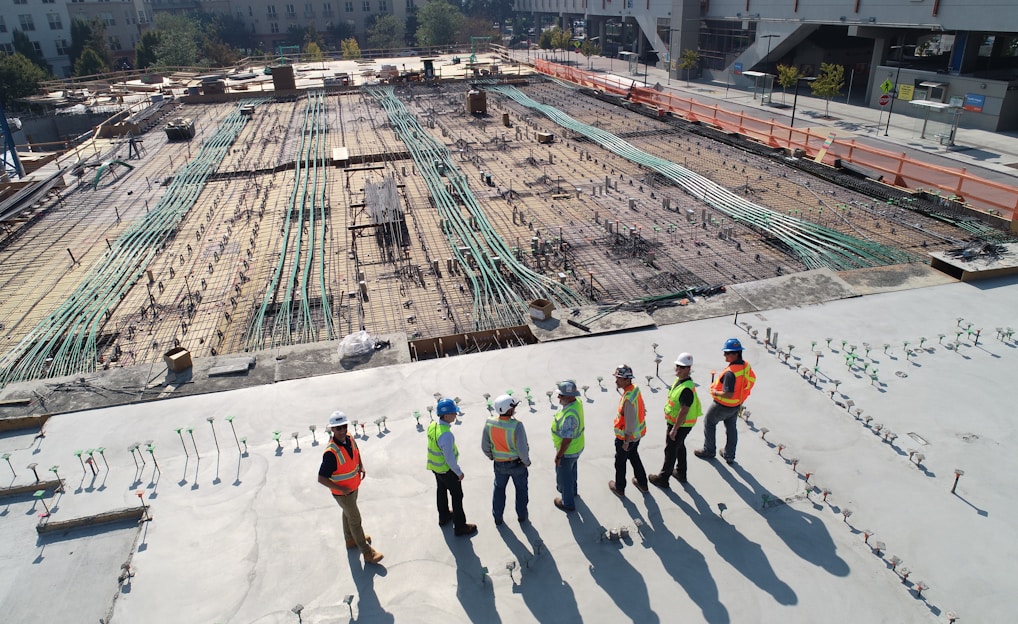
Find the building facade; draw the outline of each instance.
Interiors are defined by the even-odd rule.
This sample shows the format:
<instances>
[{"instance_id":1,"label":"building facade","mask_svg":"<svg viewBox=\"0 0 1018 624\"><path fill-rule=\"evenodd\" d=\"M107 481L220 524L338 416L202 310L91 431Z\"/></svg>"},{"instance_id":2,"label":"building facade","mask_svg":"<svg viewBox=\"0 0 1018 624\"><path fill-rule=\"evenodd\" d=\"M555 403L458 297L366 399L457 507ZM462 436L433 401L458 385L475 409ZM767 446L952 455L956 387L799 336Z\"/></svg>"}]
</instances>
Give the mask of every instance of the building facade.
<instances>
[{"instance_id":1,"label":"building facade","mask_svg":"<svg viewBox=\"0 0 1018 624\"><path fill-rule=\"evenodd\" d=\"M846 68L846 97L855 103L876 107L883 92L880 86L890 79L900 100L952 105L962 110L961 126L995 130L1018 130L1018 13L1012 3L993 0L717 0L517 0L516 10L532 15L538 25L557 24L564 28L581 20L588 37L597 38L605 54L636 53L643 61L657 62L677 78L685 76L678 68L682 50L696 50L700 59L697 71L703 80L747 86L753 83L741 73L750 70L774 75L778 64L797 66L804 75L815 75L822 63L840 64ZM924 107L898 105L894 112L921 117Z\"/></svg>"}]
</instances>

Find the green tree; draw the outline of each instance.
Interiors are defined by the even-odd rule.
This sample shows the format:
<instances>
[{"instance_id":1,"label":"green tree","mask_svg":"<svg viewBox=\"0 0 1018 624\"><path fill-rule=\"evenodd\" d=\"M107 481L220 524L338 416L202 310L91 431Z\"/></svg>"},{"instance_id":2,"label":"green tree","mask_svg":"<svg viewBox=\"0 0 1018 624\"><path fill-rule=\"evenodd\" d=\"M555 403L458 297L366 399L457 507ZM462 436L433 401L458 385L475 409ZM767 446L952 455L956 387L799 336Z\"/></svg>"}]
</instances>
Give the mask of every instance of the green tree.
<instances>
[{"instance_id":1,"label":"green tree","mask_svg":"<svg viewBox=\"0 0 1018 624\"><path fill-rule=\"evenodd\" d=\"M405 23L391 14L384 14L376 17L367 31L367 43L369 47L381 49L394 49L402 47L405 41Z\"/></svg>"},{"instance_id":2,"label":"green tree","mask_svg":"<svg viewBox=\"0 0 1018 624\"><path fill-rule=\"evenodd\" d=\"M418 43L422 46L442 46L454 43L463 23L463 16L458 9L444 0L432 0L418 11L418 18L419 26L416 33Z\"/></svg>"},{"instance_id":3,"label":"green tree","mask_svg":"<svg viewBox=\"0 0 1018 624\"><path fill-rule=\"evenodd\" d=\"M601 48L591 40L588 39L583 41L580 48L580 52L588 61L588 67L590 67L590 59L592 56L601 54Z\"/></svg>"},{"instance_id":4,"label":"green tree","mask_svg":"<svg viewBox=\"0 0 1018 624\"><path fill-rule=\"evenodd\" d=\"M346 39L354 37L355 33L354 27L351 23L344 21L340 21L329 25L326 29L326 33L330 41L330 49L334 49L337 47L336 43L341 42Z\"/></svg>"},{"instance_id":5,"label":"green tree","mask_svg":"<svg viewBox=\"0 0 1018 624\"><path fill-rule=\"evenodd\" d=\"M156 48L157 66L164 67L190 67L199 65L202 37L198 23L189 16L159 12L155 18L155 26L161 33L160 41Z\"/></svg>"},{"instance_id":6,"label":"green tree","mask_svg":"<svg viewBox=\"0 0 1018 624\"><path fill-rule=\"evenodd\" d=\"M135 65L137 69L145 69L155 64L157 60L157 49L161 39L160 31L156 30L146 30L142 35L135 49L136 55Z\"/></svg>"},{"instance_id":7,"label":"green tree","mask_svg":"<svg viewBox=\"0 0 1018 624\"><path fill-rule=\"evenodd\" d=\"M0 104L7 108L14 99L28 96L37 92L39 88L39 83L49 77L45 71L19 52L12 55L0 54Z\"/></svg>"},{"instance_id":8,"label":"green tree","mask_svg":"<svg viewBox=\"0 0 1018 624\"><path fill-rule=\"evenodd\" d=\"M784 103L785 95L787 88L794 86L802 76L800 71L797 67L778 64L777 68L778 72L777 79L778 84L782 87L782 103Z\"/></svg>"},{"instance_id":9,"label":"green tree","mask_svg":"<svg viewBox=\"0 0 1018 624\"><path fill-rule=\"evenodd\" d=\"M90 76L104 73L108 71L108 67L103 61L99 53L90 47L85 47L74 66L73 73L76 76Z\"/></svg>"},{"instance_id":10,"label":"green tree","mask_svg":"<svg viewBox=\"0 0 1018 624\"><path fill-rule=\"evenodd\" d=\"M44 57L35 47L27 35L17 28L12 31L13 45L15 53L19 53L24 56L34 64L42 69L48 74L52 74L52 68L46 61Z\"/></svg>"},{"instance_id":11,"label":"green tree","mask_svg":"<svg viewBox=\"0 0 1018 624\"><path fill-rule=\"evenodd\" d=\"M91 48L100 58L104 66L109 67L113 66L113 59L108 43L105 24L97 19L86 21L74 19L71 24L71 43L68 54L72 67L76 65L79 58L86 47Z\"/></svg>"},{"instance_id":12,"label":"green tree","mask_svg":"<svg viewBox=\"0 0 1018 624\"><path fill-rule=\"evenodd\" d=\"M239 55L235 49L213 36L211 37L204 37L201 49L201 58L198 64L202 66L217 67L227 67L236 63Z\"/></svg>"},{"instance_id":13,"label":"green tree","mask_svg":"<svg viewBox=\"0 0 1018 624\"><path fill-rule=\"evenodd\" d=\"M307 44L304 51L306 58L310 61L322 61L324 58L323 52L319 46L315 41L312 41Z\"/></svg>"},{"instance_id":14,"label":"green tree","mask_svg":"<svg viewBox=\"0 0 1018 624\"><path fill-rule=\"evenodd\" d=\"M699 54L696 50L686 49L682 51L680 59L679 68L686 71L687 88L689 86L690 80L690 71L699 64L700 58Z\"/></svg>"},{"instance_id":15,"label":"green tree","mask_svg":"<svg viewBox=\"0 0 1018 624\"><path fill-rule=\"evenodd\" d=\"M554 44L557 39L559 29L557 25L553 27L542 31L538 39L538 48L546 50L550 50L554 49Z\"/></svg>"},{"instance_id":16,"label":"green tree","mask_svg":"<svg viewBox=\"0 0 1018 624\"><path fill-rule=\"evenodd\" d=\"M361 52L358 44L355 38L352 37L345 39L341 42L342 54L343 59L348 60L357 59L361 58Z\"/></svg>"},{"instance_id":17,"label":"green tree","mask_svg":"<svg viewBox=\"0 0 1018 624\"><path fill-rule=\"evenodd\" d=\"M844 66L835 64L826 63L822 63L820 67L820 71L816 80L810 83L812 94L816 96L825 98L825 118L829 118L829 103L832 98L839 95L845 84L844 79Z\"/></svg>"}]
</instances>

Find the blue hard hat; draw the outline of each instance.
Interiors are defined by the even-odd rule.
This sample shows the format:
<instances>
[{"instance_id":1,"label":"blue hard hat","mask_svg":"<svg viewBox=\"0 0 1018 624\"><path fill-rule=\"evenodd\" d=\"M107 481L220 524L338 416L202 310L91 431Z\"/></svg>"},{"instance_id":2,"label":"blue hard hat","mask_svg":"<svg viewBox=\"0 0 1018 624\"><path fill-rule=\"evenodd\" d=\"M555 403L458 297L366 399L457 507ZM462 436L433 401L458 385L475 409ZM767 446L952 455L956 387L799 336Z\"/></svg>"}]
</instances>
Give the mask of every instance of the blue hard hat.
<instances>
[{"instance_id":1,"label":"blue hard hat","mask_svg":"<svg viewBox=\"0 0 1018 624\"><path fill-rule=\"evenodd\" d=\"M456 404L454 400L450 398L444 398L439 400L437 404L436 413L438 416L442 416L450 414L460 413L460 409Z\"/></svg>"},{"instance_id":2,"label":"blue hard hat","mask_svg":"<svg viewBox=\"0 0 1018 624\"><path fill-rule=\"evenodd\" d=\"M736 338L730 338L724 343L723 352L742 352L743 348L740 341Z\"/></svg>"}]
</instances>

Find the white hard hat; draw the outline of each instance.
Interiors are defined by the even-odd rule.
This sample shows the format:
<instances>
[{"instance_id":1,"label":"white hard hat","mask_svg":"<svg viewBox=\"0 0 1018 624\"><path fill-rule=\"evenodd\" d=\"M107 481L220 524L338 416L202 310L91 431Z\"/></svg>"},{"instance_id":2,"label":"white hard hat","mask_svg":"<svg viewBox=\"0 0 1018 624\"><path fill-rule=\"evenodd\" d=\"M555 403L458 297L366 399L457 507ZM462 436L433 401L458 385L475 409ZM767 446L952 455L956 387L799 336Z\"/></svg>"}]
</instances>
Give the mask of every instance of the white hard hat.
<instances>
[{"instance_id":1,"label":"white hard hat","mask_svg":"<svg viewBox=\"0 0 1018 624\"><path fill-rule=\"evenodd\" d=\"M340 411L336 411L329 417L329 427L335 427L339 426L348 425L348 418L344 412Z\"/></svg>"},{"instance_id":2,"label":"white hard hat","mask_svg":"<svg viewBox=\"0 0 1018 624\"><path fill-rule=\"evenodd\" d=\"M683 352L676 358L675 364L679 366L688 367L692 366L693 362L693 358L691 354Z\"/></svg>"},{"instance_id":3,"label":"white hard hat","mask_svg":"<svg viewBox=\"0 0 1018 624\"><path fill-rule=\"evenodd\" d=\"M493 404L495 411L500 415L504 415L521 402L508 395L504 394L496 398Z\"/></svg>"}]
</instances>

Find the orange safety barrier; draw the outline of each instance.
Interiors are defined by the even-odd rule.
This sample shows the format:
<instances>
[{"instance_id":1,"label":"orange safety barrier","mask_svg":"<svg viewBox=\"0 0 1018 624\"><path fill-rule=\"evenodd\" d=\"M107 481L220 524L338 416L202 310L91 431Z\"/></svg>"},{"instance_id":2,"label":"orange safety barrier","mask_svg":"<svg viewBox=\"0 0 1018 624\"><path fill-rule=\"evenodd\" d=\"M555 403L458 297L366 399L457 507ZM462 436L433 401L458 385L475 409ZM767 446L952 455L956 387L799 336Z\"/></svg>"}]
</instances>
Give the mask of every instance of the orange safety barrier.
<instances>
[{"instance_id":1,"label":"orange safety barrier","mask_svg":"<svg viewBox=\"0 0 1018 624\"><path fill-rule=\"evenodd\" d=\"M939 192L946 197L963 203L970 208L1004 219L1010 224L1012 232L1018 232L1018 224L1013 220L1018 208L1018 188L978 177L967 172L966 168L956 169L916 160L903 153L867 145L854 138L844 139L835 137L834 132L826 129L794 128L772 119L764 120L742 112L725 109L716 104L710 104L641 86L636 86L636 82L613 76L604 76L538 59L534 67L541 73L592 89L627 97L631 101L730 133L736 133L767 146L792 151L800 148L810 157L816 156L829 138L834 137L821 161L833 165L837 158L883 174L883 181L900 188Z\"/></svg>"}]
</instances>

